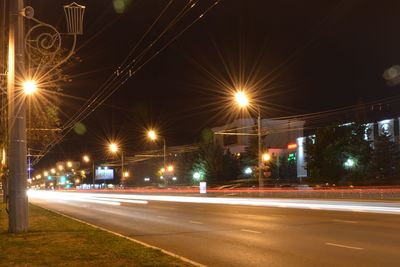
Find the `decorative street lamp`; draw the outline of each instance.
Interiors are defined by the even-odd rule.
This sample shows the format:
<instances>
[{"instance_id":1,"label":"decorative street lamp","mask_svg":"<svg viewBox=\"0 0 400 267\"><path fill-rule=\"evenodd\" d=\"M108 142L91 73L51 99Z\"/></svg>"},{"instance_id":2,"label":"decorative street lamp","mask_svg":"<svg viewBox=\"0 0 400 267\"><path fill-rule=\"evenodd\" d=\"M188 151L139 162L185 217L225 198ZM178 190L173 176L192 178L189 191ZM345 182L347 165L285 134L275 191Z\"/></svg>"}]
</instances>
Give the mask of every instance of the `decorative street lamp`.
<instances>
[{"instance_id":1,"label":"decorative street lamp","mask_svg":"<svg viewBox=\"0 0 400 267\"><path fill-rule=\"evenodd\" d=\"M77 35L83 33L83 18L85 7L74 3L64 6L64 10L67 22L67 34L73 35L73 45L66 57L60 59L56 57L60 53L62 45L61 40L61 35L56 28L35 18L34 15L34 10L31 6L24 7L24 0L14 0L9 2L9 28L7 85L8 101L8 147L9 177L8 182L9 232L14 233L26 232L28 229L28 199L26 194L27 182L26 110L25 94L22 92L27 92L32 93L36 87L33 82L23 85L21 81L32 72L29 68L27 74L24 53L29 58L31 67L37 69L32 73L39 73L40 77L36 77L36 83L46 79L47 75L69 59L74 52L75 48ZM29 28L26 35L24 29L24 18L28 19L37 23L37 24ZM45 72L40 74L38 70Z\"/></svg>"}]
</instances>

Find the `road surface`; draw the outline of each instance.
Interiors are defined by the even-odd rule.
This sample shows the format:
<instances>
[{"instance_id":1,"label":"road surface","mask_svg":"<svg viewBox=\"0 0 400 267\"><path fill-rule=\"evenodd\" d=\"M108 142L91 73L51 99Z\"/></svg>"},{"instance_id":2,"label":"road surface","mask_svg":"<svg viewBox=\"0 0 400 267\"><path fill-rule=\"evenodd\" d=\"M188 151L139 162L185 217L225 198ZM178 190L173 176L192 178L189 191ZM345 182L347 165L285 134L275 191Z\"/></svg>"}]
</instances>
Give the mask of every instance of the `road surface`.
<instances>
[{"instance_id":1,"label":"road surface","mask_svg":"<svg viewBox=\"0 0 400 267\"><path fill-rule=\"evenodd\" d=\"M169 251L208 266L386 266L400 266L400 215L394 214L371 213L355 211L332 211L318 210L318 206L311 209L297 209L282 207L268 207L244 205L233 205L198 203L156 201L152 200L133 203L122 202L119 206L76 199L72 200L60 198L55 199L30 196L30 202L108 229ZM359 202L354 203L359 206Z\"/></svg>"}]
</instances>

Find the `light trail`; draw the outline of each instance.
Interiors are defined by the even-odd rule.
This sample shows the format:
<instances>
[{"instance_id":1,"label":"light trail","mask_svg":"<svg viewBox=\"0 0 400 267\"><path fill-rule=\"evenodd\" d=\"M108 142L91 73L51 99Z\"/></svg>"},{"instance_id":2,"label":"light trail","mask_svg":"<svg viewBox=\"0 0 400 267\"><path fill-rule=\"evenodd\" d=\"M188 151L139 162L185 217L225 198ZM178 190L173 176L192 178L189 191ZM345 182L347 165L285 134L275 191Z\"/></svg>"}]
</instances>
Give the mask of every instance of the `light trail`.
<instances>
[{"instance_id":1,"label":"light trail","mask_svg":"<svg viewBox=\"0 0 400 267\"><path fill-rule=\"evenodd\" d=\"M327 210L336 211L359 212L400 214L400 203L359 202L341 201L311 200L302 200L298 199L294 200L280 199L236 198L206 197L173 196L151 195L119 194L113 194L64 192L40 191L28 190L28 197L33 199L36 198L52 200L64 200L94 202L101 204L105 204L118 205L122 202L141 204L147 204L147 201L161 201L168 202L189 203L210 204L239 205L288 208Z\"/></svg>"}]
</instances>

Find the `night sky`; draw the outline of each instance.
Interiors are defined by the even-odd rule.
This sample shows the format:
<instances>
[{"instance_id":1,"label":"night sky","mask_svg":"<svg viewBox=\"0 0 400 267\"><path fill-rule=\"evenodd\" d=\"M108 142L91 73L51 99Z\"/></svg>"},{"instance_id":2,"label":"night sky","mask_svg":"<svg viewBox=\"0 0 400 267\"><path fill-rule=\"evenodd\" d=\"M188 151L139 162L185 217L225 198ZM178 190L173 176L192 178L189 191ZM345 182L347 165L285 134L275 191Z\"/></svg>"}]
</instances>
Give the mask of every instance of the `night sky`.
<instances>
[{"instance_id":1,"label":"night sky","mask_svg":"<svg viewBox=\"0 0 400 267\"><path fill-rule=\"evenodd\" d=\"M154 127L166 138L169 145L179 145L197 142L201 129L221 124L232 118L226 99L229 90L241 84L246 84L257 98L257 102L263 107L263 117L273 117L291 116L349 106L399 95L399 86L387 86L382 74L387 68L400 63L400 1L352 0L313 1L223 0L189 28L181 36L145 65L111 96L105 103L82 122L88 128L84 135L80 135L73 131L40 164L46 164L66 157L79 159L79 155L85 152L103 155L106 138L120 139L127 154L155 147L144 139L145 128ZM123 11L116 12L112 0L79 1L87 7L84 24L84 35L79 37L77 55L82 62L64 70L73 80L62 85L64 96L62 101L63 121L76 112L115 71L170 0L140 0L124 1L127 5ZM149 58L216 1L200 0L196 5L146 52L144 60ZM35 8L35 16L65 30L62 6L70 1L46 0L27 1ZM138 46L132 59L143 51L167 26L189 1L173 1L155 26Z\"/></svg>"}]
</instances>

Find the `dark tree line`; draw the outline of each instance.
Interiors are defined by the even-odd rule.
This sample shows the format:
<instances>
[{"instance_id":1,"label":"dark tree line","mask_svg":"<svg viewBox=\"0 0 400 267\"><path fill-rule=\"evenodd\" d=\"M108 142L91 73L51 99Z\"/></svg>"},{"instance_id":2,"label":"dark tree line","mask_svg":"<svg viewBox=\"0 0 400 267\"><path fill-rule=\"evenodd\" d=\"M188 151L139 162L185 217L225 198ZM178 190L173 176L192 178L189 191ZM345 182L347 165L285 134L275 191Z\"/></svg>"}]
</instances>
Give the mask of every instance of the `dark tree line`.
<instances>
[{"instance_id":1,"label":"dark tree line","mask_svg":"<svg viewBox=\"0 0 400 267\"><path fill-rule=\"evenodd\" d=\"M306 140L306 156L308 175L313 182L324 182L339 184L352 184L357 183L361 184L382 183L397 179L400 175L400 153L399 144L393 140L391 136L384 134L376 137L374 142L365 140L366 126L358 123L340 126L331 126L317 129L315 135L309 136Z\"/></svg>"}]
</instances>

